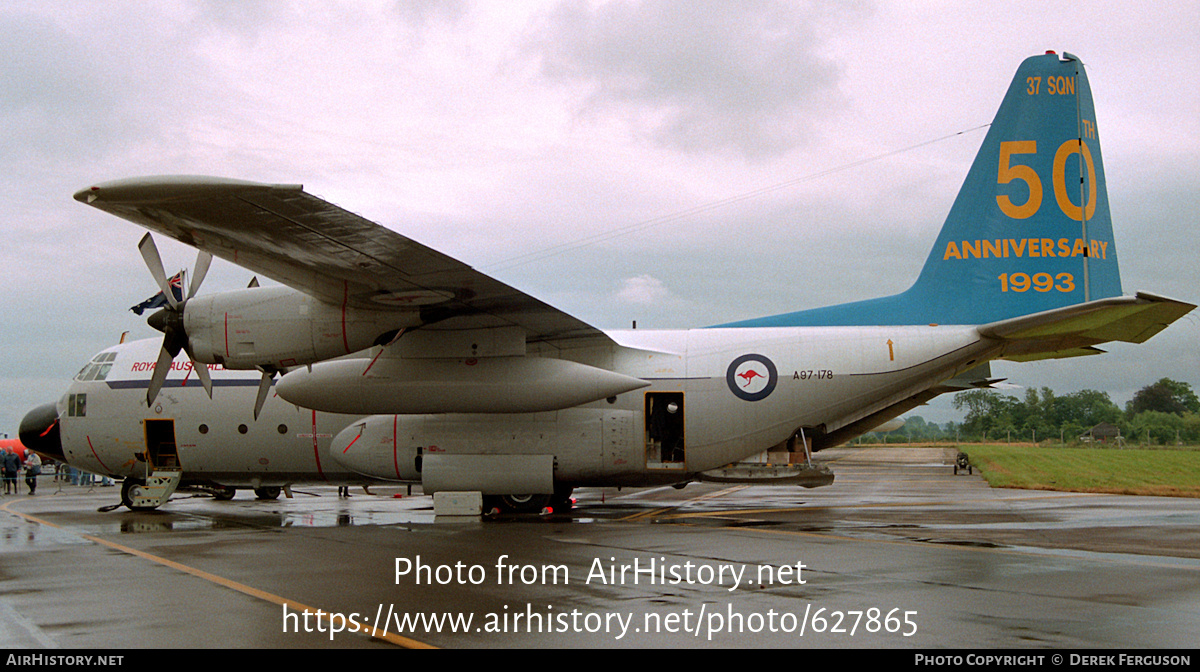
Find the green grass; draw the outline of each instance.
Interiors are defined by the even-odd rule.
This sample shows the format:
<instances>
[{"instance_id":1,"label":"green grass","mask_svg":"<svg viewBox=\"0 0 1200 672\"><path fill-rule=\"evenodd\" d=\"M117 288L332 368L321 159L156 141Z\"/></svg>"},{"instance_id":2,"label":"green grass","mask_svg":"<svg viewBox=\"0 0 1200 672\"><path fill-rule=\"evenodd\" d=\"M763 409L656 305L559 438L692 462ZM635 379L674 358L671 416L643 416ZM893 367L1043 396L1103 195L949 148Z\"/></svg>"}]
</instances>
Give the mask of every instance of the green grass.
<instances>
[{"instance_id":1,"label":"green grass","mask_svg":"<svg viewBox=\"0 0 1200 672\"><path fill-rule=\"evenodd\" d=\"M1130 448L1121 449L994 445L964 445L960 448L969 454L973 464L993 487L1164 496L1200 497L1200 452L1192 450L1161 450Z\"/></svg>"}]
</instances>

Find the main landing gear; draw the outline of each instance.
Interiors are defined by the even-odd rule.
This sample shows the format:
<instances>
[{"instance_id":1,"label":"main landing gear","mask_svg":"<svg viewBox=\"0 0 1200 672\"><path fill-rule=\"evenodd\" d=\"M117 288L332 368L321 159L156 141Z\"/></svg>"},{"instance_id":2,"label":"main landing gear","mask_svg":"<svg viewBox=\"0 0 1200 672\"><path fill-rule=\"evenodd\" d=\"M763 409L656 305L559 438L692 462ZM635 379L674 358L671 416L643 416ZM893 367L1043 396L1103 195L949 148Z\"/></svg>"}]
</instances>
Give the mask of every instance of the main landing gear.
<instances>
[{"instance_id":1,"label":"main landing gear","mask_svg":"<svg viewBox=\"0 0 1200 672\"><path fill-rule=\"evenodd\" d=\"M209 489L214 499L218 501L231 501L236 495L236 488L225 486L215 486Z\"/></svg>"},{"instance_id":2,"label":"main landing gear","mask_svg":"<svg viewBox=\"0 0 1200 672\"><path fill-rule=\"evenodd\" d=\"M210 486L205 489L211 493L214 499L218 501L228 501L234 499L236 492L235 488L227 486ZM278 486L263 486L253 489L254 494L258 500L273 500L278 499L283 489Z\"/></svg>"},{"instance_id":3,"label":"main landing gear","mask_svg":"<svg viewBox=\"0 0 1200 672\"><path fill-rule=\"evenodd\" d=\"M278 486L263 486L253 490L258 500L275 500L281 495L282 488Z\"/></svg>"},{"instance_id":4,"label":"main landing gear","mask_svg":"<svg viewBox=\"0 0 1200 672\"><path fill-rule=\"evenodd\" d=\"M487 495L483 497L483 508L485 514L498 514L562 513L570 510L575 502L571 497L572 487L556 487L555 493L551 495L522 494L518 495Z\"/></svg>"}]
</instances>

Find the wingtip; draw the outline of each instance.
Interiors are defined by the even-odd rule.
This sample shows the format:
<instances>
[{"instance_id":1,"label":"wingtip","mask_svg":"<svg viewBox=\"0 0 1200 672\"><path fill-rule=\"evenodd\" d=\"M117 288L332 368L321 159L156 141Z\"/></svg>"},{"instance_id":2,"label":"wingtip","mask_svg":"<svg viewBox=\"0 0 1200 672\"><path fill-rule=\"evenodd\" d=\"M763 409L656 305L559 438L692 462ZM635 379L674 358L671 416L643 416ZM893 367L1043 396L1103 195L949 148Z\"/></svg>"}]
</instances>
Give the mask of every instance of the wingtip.
<instances>
[{"instance_id":1,"label":"wingtip","mask_svg":"<svg viewBox=\"0 0 1200 672\"><path fill-rule=\"evenodd\" d=\"M74 200L87 204L94 202L98 197L99 185L95 185L78 191L73 196Z\"/></svg>"},{"instance_id":2,"label":"wingtip","mask_svg":"<svg viewBox=\"0 0 1200 672\"><path fill-rule=\"evenodd\" d=\"M304 189L302 184L270 184L230 178L193 175L171 175L135 177L98 183L75 192L73 199L91 205L97 200L128 203L157 202L211 193L247 190L279 190L298 191Z\"/></svg>"}]
</instances>

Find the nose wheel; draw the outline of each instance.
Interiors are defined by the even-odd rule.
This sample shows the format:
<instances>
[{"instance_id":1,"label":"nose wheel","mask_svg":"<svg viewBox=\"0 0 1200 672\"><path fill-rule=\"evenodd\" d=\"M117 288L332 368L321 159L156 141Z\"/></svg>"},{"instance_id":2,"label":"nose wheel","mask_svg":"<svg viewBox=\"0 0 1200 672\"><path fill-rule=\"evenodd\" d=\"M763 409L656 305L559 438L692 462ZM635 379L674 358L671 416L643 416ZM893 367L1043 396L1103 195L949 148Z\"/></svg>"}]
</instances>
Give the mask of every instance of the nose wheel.
<instances>
[{"instance_id":1,"label":"nose wheel","mask_svg":"<svg viewBox=\"0 0 1200 672\"><path fill-rule=\"evenodd\" d=\"M134 478L126 478L122 484L121 496L123 505L134 511L150 511L156 509L167 501L176 490L182 480L182 473L177 470L157 470L147 476L145 480Z\"/></svg>"},{"instance_id":2,"label":"nose wheel","mask_svg":"<svg viewBox=\"0 0 1200 672\"><path fill-rule=\"evenodd\" d=\"M135 499L143 496L145 487L145 483L137 479L129 478L125 478L122 484L121 491L121 503L129 509L133 511L150 511L156 509L158 506L140 506L134 504Z\"/></svg>"}]
</instances>

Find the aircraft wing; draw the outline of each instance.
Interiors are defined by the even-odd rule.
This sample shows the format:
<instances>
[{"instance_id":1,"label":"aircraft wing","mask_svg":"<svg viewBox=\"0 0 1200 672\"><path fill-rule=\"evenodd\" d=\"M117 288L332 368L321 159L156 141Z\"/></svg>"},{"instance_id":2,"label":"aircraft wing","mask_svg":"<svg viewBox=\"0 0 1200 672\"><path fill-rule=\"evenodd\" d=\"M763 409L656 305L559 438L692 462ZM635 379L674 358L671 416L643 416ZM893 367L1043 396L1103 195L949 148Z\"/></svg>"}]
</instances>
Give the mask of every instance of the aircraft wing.
<instances>
[{"instance_id":1,"label":"aircraft wing","mask_svg":"<svg viewBox=\"0 0 1200 672\"><path fill-rule=\"evenodd\" d=\"M477 329L518 326L525 330L527 343L563 347L609 339L601 331L452 258L303 191L302 185L275 185L212 177L175 176L136 178L104 183L76 192L75 199L263 275L333 305L345 305L374 310L419 311L424 329Z\"/></svg>"},{"instance_id":2,"label":"aircraft wing","mask_svg":"<svg viewBox=\"0 0 1200 672\"><path fill-rule=\"evenodd\" d=\"M1021 361L1089 355L1104 352L1093 346L1110 341L1142 343L1196 307L1192 304L1139 291L1136 296L1125 296L1098 300L991 323L979 327L980 335L1005 342L1002 359Z\"/></svg>"}]
</instances>

